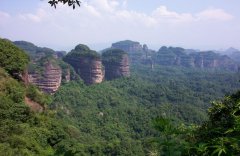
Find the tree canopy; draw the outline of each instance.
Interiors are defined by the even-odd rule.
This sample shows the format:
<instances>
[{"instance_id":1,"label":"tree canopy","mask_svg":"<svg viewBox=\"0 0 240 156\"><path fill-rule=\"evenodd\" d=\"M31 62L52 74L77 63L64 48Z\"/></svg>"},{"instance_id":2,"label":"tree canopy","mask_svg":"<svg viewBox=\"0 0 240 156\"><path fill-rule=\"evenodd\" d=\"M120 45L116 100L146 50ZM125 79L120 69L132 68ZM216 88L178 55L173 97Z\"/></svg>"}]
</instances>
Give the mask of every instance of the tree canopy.
<instances>
[{"instance_id":1,"label":"tree canopy","mask_svg":"<svg viewBox=\"0 0 240 156\"><path fill-rule=\"evenodd\" d=\"M4 68L6 71L12 75L18 74L23 71L26 67L29 61L29 57L28 56L25 52L14 45L9 41L4 39L0 39L0 67Z\"/></svg>"}]
</instances>

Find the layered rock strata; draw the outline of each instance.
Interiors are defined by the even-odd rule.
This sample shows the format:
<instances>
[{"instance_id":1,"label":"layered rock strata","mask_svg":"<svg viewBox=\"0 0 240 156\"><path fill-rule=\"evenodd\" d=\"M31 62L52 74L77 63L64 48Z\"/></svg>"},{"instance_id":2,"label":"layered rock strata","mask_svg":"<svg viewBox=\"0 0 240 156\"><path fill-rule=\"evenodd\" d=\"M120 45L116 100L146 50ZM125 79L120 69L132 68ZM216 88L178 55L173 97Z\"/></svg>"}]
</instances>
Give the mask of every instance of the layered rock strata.
<instances>
[{"instance_id":1,"label":"layered rock strata","mask_svg":"<svg viewBox=\"0 0 240 156\"><path fill-rule=\"evenodd\" d=\"M53 94L54 93L57 91L61 84L62 76L62 71L60 67L58 66L53 66L53 64L49 62L44 65L44 71L43 69L42 73L32 73L28 74L28 83L30 83L34 84L40 88L43 91L47 93Z\"/></svg>"},{"instance_id":2,"label":"layered rock strata","mask_svg":"<svg viewBox=\"0 0 240 156\"><path fill-rule=\"evenodd\" d=\"M205 69L220 69L234 71L238 71L238 67L239 65L233 60L229 57L225 55L221 55L213 52L211 51L201 52L197 52L191 53L189 54L185 52L185 49L176 47L161 47L157 53L156 54L156 58L155 56L154 60L157 64L170 66L175 65L175 66L192 67L200 68Z\"/></svg>"},{"instance_id":3,"label":"layered rock strata","mask_svg":"<svg viewBox=\"0 0 240 156\"><path fill-rule=\"evenodd\" d=\"M103 63L105 68L105 79L110 80L117 78L123 77L127 77L130 76L129 63L129 59L127 53L122 50L118 49L110 49L102 54Z\"/></svg>"},{"instance_id":4,"label":"layered rock strata","mask_svg":"<svg viewBox=\"0 0 240 156\"><path fill-rule=\"evenodd\" d=\"M76 71L86 84L91 84L100 83L103 81L104 77L104 70L102 64L100 55L96 52L89 49L87 46L81 44L77 46L71 52L64 57L64 61L68 63L73 66L74 70Z\"/></svg>"}]
</instances>

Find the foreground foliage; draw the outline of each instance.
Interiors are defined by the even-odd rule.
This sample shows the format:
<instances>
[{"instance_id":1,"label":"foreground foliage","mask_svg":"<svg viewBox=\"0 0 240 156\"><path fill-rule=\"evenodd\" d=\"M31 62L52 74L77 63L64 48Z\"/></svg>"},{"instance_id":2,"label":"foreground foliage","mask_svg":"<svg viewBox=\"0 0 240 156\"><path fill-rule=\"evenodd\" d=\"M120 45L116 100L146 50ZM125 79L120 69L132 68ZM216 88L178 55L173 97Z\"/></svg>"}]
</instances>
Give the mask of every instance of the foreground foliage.
<instances>
[{"instance_id":1,"label":"foreground foliage","mask_svg":"<svg viewBox=\"0 0 240 156\"><path fill-rule=\"evenodd\" d=\"M198 145L200 144L205 146L205 150L204 150L199 154L203 154L207 155L209 154L224 155L236 155L240 153L240 97L240 91L238 91L238 92L230 96L226 96L222 101L217 101L212 103L212 107L209 110L209 121L202 125L200 129L198 131L196 136Z\"/></svg>"},{"instance_id":2,"label":"foreground foliage","mask_svg":"<svg viewBox=\"0 0 240 156\"><path fill-rule=\"evenodd\" d=\"M28 55L24 53L24 51L13 45L10 41L3 39L0 38L0 67L4 68L5 70L13 76L18 76L21 72L25 70L27 65L29 61L29 59Z\"/></svg>"},{"instance_id":3,"label":"foreground foliage","mask_svg":"<svg viewBox=\"0 0 240 156\"><path fill-rule=\"evenodd\" d=\"M189 126L187 127L183 125L174 126L173 122L166 118L159 118L155 120L155 128L161 133L160 137L155 141L158 145L158 150L160 155L167 155L171 156L184 155L213 155L221 156L238 155L240 152L240 102L240 90L238 92L229 96L226 96L223 100L219 101L213 102L211 108L210 106L208 114L210 119L204 123L200 126Z\"/></svg>"}]
</instances>

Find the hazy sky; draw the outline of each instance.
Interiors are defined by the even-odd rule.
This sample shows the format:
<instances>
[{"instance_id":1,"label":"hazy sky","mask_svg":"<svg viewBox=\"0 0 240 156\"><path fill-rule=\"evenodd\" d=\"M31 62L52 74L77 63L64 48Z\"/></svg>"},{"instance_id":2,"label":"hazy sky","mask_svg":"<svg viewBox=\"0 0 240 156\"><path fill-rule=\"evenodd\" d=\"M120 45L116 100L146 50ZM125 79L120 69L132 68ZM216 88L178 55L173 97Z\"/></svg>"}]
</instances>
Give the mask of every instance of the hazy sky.
<instances>
[{"instance_id":1,"label":"hazy sky","mask_svg":"<svg viewBox=\"0 0 240 156\"><path fill-rule=\"evenodd\" d=\"M231 47L240 48L240 0L84 0L81 7L74 10L70 7L60 6L56 9L50 7L47 0L0 0L0 37L15 40L23 40L30 41L40 46L46 46L58 50L69 50L79 43L83 43L88 45L95 50L99 50L111 46L111 43L121 40L128 39L148 44L149 48L156 49L163 45L172 46L181 46L187 48L210 49L217 49Z\"/></svg>"}]
</instances>

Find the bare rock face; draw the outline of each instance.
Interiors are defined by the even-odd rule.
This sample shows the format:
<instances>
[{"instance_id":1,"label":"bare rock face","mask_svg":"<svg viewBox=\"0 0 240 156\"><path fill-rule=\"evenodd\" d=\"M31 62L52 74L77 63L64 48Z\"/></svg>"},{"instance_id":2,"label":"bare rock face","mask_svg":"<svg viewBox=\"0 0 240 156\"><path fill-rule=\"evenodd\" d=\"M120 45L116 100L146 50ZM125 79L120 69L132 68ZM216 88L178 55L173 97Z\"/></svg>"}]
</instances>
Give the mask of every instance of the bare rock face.
<instances>
[{"instance_id":1,"label":"bare rock face","mask_svg":"<svg viewBox=\"0 0 240 156\"><path fill-rule=\"evenodd\" d=\"M79 45L74 48L76 49L74 49L64 57L64 61L68 63L73 66L74 69L80 76L86 84L91 84L100 83L103 81L104 77L104 72L102 64L100 55L97 52L90 50L87 46L80 44Z\"/></svg>"},{"instance_id":2,"label":"bare rock face","mask_svg":"<svg viewBox=\"0 0 240 156\"><path fill-rule=\"evenodd\" d=\"M194 57L195 61L195 66L199 68L208 68L213 69L217 68L227 70L234 71L238 71L238 64L234 62L231 58L225 55L220 55L216 53L210 51L208 52L202 52L191 54Z\"/></svg>"},{"instance_id":3,"label":"bare rock face","mask_svg":"<svg viewBox=\"0 0 240 156\"><path fill-rule=\"evenodd\" d=\"M28 82L33 84L37 86L43 91L47 93L53 94L54 93L57 91L61 84L62 76L62 71L60 67L56 65L55 66L50 62L46 62L48 63L44 64L43 71L40 73L35 72L37 71L28 74Z\"/></svg>"},{"instance_id":4,"label":"bare rock face","mask_svg":"<svg viewBox=\"0 0 240 156\"><path fill-rule=\"evenodd\" d=\"M66 69L68 70L65 72L67 72L65 76L64 74L65 78L65 81L68 82L72 79L71 78L70 69Z\"/></svg>"},{"instance_id":5,"label":"bare rock face","mask_svg":"<svg viewBox=\"0 0 240 156\"><path fill-rule=\"evenodd\" d=\"M212 51L198 52L187 53L186 54L185 49L177 47L168 47L162 46L157 53L155 58L155 62L158 64L167 66L171 66L176 65L174 66L192 67L204 69L215 69L228 70L236 72L238 71L238 64L233 60L229 57L225 55L221 55L216 53Z\"/></svg>"},{"instance_id":6,"label":"bare rock face","mask_svg":"<svg viewBox=\"0 0 240 156\"><path fill-rule=\"evenodd\" d=\"M110 49L102 54L103 59L103 63L105 67L105 77L107 80L111 80L117 78L123 77L127 77L130 76L129 63L129 59L127 53L126 54L123 50L117 49Z\"/></svg>"}]
</instances>

